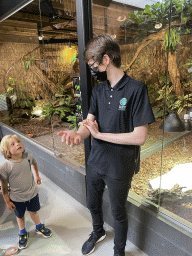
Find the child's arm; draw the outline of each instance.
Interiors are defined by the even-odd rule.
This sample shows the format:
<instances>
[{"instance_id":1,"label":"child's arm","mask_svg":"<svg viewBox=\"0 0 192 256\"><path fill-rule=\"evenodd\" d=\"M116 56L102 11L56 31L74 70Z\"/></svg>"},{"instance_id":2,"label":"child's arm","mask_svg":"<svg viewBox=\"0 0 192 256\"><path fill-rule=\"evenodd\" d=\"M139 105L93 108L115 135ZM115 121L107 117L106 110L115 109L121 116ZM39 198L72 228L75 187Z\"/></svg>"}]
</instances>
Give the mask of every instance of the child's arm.
<instances>
[{"instance_id":1,"label":"child's arm","mask_svg":"<svg viewBox=\"0 0 192 256\"><path fill-rule=\"evenodd\" d=\"M32 164L33 169L34 169L36 182L39 186L41 183L41 178L39 177L39 173L37 163L36 162Z\"/></svg>"},{"instance_id":2,"label":"child's arm","mask_svg":"<svg viewBox=\"0 0 192 256\"><path fill-rule=\"evenodd\" d=\"M15 205L10 201L8 189L8 179L2 179L1 182L2 193L6 204L7 204L8 209L12 211L15 209Z\"/></svg>"}]
</instances>

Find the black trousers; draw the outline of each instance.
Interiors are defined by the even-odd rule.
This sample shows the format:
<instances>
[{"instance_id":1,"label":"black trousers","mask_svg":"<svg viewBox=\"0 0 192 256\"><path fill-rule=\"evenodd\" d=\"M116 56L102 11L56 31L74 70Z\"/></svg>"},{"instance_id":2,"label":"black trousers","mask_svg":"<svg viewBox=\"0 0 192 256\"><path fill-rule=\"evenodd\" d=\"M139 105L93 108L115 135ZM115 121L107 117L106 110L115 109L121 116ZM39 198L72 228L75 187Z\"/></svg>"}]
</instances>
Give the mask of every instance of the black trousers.
<instances>
[{"instance_id":1,"label":"black trousers","mask_svg":"<svg viewBox=\"0 0 192 256\"><path fill-rule=\"evenodd\" d=\"M128 224L126 205L128 193L131 186L132 177L126 180L117 180L105 175L100 174L88 167L86 176L87 192L87 206L91 213L93 224L93 230L100 233L103 229L104 220L103 222L102 199L105 187L107 184L111 206L112 214L114 218L114 230L115 228L114 249L115 253L124 253L127 238Z\"/></svg>"}]
</instances>

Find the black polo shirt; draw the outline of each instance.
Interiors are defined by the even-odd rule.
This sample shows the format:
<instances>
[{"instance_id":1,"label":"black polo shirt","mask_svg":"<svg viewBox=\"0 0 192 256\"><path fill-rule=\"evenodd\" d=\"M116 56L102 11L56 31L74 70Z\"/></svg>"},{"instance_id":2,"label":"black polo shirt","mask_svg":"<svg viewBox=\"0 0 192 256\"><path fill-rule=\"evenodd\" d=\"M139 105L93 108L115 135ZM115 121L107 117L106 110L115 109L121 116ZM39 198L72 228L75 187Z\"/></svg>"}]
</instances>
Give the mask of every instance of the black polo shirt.
<instances>
[{"instance_id":1,"label":"black polo shirt","mask_svg":"<svg viewBox=\"0 0 192 256\"><path fill-rule=\"evenodd\" d=\"M133 131L135 127L137 127L149 124L155 121L148 96L147 88L145 84L139 81L137 81L125 74L119 82L112 88L107 80L102 83L95 85L92 92L89 113L95 116L99 126L99 131L102 133L128 133ZM92 146L88 161L88 165L98 172L112 177L115 179L123 179L128 178L133 175L135 167L135 158L137 158L136 152L139 146L129 145L123 145L111 143L93 138Z\"/></svg>"}]
</instances>

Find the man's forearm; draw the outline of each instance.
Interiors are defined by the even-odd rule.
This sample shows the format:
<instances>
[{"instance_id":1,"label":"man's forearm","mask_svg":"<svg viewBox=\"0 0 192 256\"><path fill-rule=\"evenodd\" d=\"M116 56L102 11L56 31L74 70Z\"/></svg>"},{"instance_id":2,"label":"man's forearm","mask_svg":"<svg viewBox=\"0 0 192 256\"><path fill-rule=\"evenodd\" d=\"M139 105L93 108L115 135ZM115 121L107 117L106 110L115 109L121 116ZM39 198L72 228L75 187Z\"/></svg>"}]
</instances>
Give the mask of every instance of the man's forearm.
<instances>
[{"instance_id":1,"label":"man's forearm","mask_svg":"<svg viewBox=\"0 0 192 256\"><path fill-rule=\"evenodd\" d=\"M98 133L98 136L95 138L102 140L113 143L117 144L128 145L144 145L145 142L147 137L147 125L145 126L135 128L133 132L127 133L111 134L113 133Z\"/></svg>"},{"instance_id":2,"label":"man's forearm","mask_svg":"<svg viewBox=\"0 0 192 256\"><path fill-rule=\"evenodd\" d=\"M89 138L90 132L85 126L81 125L78 130L77 133L81 135L82 140L86 139L88 136Z\"/></svg>"}]
</instances>

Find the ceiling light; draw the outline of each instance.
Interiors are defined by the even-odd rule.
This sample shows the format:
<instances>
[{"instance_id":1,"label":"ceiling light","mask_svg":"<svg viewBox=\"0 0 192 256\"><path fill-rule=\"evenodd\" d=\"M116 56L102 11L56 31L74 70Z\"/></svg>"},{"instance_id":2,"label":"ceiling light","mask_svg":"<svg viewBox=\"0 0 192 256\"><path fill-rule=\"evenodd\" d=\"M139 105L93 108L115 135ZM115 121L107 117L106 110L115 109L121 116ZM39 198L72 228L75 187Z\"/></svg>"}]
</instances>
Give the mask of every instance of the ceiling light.
<instances>
[{"instance_id":1,"label":"ceiling light","mask_svg":"<svg viewBox=\"0 0 192 256\"><path fill-rule=\"evenodd\" d=\"M42 41L44 37L45 36L40 36L38 37L39 41Z\"/></svg>"}]
</instances>

